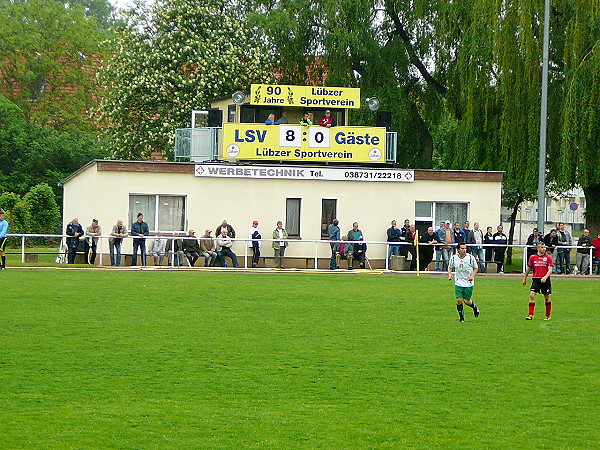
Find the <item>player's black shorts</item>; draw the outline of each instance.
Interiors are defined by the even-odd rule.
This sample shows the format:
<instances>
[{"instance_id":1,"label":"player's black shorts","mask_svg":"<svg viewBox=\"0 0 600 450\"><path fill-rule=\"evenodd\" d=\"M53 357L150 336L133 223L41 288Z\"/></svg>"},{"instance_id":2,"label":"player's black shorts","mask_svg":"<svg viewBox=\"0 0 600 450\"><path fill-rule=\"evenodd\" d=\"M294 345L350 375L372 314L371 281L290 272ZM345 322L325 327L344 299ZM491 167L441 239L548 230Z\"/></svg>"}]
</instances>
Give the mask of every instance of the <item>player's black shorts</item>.
<instances>
[{"instance_id":1,"label":"player's black shorts","mask_svg":"<svg viewBox=\"0 0 600 450\"><path fill-rule=\"evenodd\" d=\"M2 237L1 239L0 237L0 252L4 252L4 250L6 243L7 239L6 237Z\"/></svg>"},{"instance_id":2,"label":"player's black shorts","mask_svg":"<svg viewBox=\"0 0 600 450\"><path fill-rule=\"evenodd\" d=\"M550 295L551 293L551 281L549 277L546 281L547 282L542 283L540 278L533 278L532 283L530 290L531 291L545 295Z\"/></svg>"}]
</instances>

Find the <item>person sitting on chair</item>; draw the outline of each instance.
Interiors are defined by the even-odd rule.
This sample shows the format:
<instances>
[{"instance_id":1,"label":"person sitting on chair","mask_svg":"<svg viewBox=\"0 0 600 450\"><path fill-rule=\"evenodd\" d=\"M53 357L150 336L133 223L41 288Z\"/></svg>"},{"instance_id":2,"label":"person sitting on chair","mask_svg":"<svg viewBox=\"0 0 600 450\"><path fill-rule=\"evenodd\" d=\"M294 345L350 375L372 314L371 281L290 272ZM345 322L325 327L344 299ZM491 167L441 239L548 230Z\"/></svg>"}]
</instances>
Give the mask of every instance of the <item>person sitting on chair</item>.
<instances>
[{"instance_id":1,"label":"person sitting on chair","mask_svg":"<svg viewBox=\"0 0 600 450\"><path fill-rule=\"evenodd\" d=\"M359 261L361 269L365 269L366 253L367 249L367 245L364 241L362 235L359 239L359 242L354 244L354 257Z\"/></svg>"},{"instance_id":2,"label":"person sitting on chair","mask_svg":"<svg viewBox=\"0 0 600 450\"><path fill-rule=\"evenodd\" d=\"M352 266L354 251L354 247L352 244L348 243L348 239L347 235L342 236L342 241L339 246L336 252L336 265L339 269L341 259L347 259L348 263L348 270L352 270Z\"/></svg>"},{"instance_id":3,"label":"person sitting on chair","mask_svg":"<svg viewBox=\"0 0 600 450\"><path fill-rule=\"evenodd\" d=\"M196 261L200 258L200 250L198 241L195 235L194 230L188 230L188 236L183 241L183 251L189 262L192 267L194 266Z\"/></svg>"}]
</instances>

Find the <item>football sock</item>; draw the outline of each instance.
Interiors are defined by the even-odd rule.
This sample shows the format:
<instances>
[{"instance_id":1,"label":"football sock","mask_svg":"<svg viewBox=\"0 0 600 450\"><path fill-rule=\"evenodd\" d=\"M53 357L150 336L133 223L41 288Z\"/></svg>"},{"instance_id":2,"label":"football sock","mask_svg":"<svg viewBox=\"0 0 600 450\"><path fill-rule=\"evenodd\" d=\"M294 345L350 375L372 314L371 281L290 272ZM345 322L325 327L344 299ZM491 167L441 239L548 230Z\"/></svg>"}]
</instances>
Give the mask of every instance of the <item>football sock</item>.
<instances>
[{"instance_id":1,"label":"football sock","mask_svg":"<svg viewBox=\"0 0 600 450\"><path fill-rule=\"evenodd\" d=\"M529 315L533 316L534 315L535 303L536 302L530 301L529 304Z\"/></svg>"},{"instance_id":2,"label":"football sock","mask_svg":"<svg viewBox=\"0 0 600 450\"><path fill-rule=\"evenodd\" d=\"M468 304L465 302L466 305L473 309L477 308L476 307L476 304L473 302L470 303L472 304Z\"/></svg>"},{"instance_id":3,"label":"football sock","mask_svg":"<svg viewBox=\"0 0 600 450\"><path fill-rule=\"evenodd\" d=\"M457 305L457 310L459 314L460 319L464 320L464 311L463 304L459 304L461 305Z\"/></svg>"},{"instance_id":4,"label":"football sock","mask_svg":"<svg viewBox=\"0 0 600 450\"><path fill-rule=\"evenodd\" d=\"M5 261L6 257L4 256L1 257L2 262L1 267L4 267L2 268L6 267L6 265Z\"/></svg>"},{"instance_id":5,"label":"football sock","mask_svg":"<svg viewBox=\"0 0 600 450\"><path fill-rule=\"evenodd\" d=\"M551 313L552 306L552 302L551 301L547 301L545 302L546 312L546 317L550 317Z\"/></svg>"}]
</instances>

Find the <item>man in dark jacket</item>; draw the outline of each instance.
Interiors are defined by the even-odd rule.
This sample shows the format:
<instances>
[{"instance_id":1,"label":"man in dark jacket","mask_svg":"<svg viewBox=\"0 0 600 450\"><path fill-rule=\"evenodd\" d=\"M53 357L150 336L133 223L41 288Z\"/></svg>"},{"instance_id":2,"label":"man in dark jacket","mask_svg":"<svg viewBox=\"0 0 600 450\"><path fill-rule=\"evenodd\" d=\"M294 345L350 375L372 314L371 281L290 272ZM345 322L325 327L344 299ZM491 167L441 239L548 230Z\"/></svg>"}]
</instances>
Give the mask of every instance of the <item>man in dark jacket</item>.
<instances>
[{"instance_id":1,"label":"man in dark jacket","mask_svg":"<svg viewBox=\"0 0 600 450\"><path fill-rule=\"evenodd\" d=\"M399 251L399 243L402 236L402 232L397 226L396 220L391 220L391 227L387 229L387 241L389 244L388 259L393 255L398 255Z\"/></svg>"},{"instance_id":2,"label":"man in dark jacket","mask_svg":"<svg viewBox=\"0 0 600 450\"><path fill-rule=\"evenodd\" d=\"M65 234L69 237L66 238L66 243L68 250L68 264L74 264L80 237L84 235L84 231L82 227L79 223L77 218L75 218L67 225Z\"/></svg>"},{"instance_id":3,"label":"man in dark jacket","mask_svg":"<svg viewBox=\"0 0 600 450\"><path fill-rule=\"evenodd\" d=\"M137 266L137 253L139 249L141 256L141 265L146 267L146 238L149 234L149 227L147 223L143 221L143 215L140 211L137 216L137 220L132 224L131 231L130 235L134 236L133 241L133 247L132 266Z\"/></svg>"},{"instance_id":4,"label":"man in dark jacket","mask_svg":"<svg viewBox=\"0 0 600 450\"><path fill-rule=\"evenodd\" d=\"M497 264L497 273L504 273L503 270L504 261L505 253L507 247L505 245L499 246L494 247L494 260ZM493 240L495 244L507 244L508 238L503 232L503 226L498 224L497 231L493 236Z\"/></svg>"},{"instance_id":5,"label":"man in dark jacket","mask_svg":"<svg viewBox=\"0 0 600 450\"><path fill-rule=\"evenodd\" d=\"M189 262L192 267L193 267L200 256L200 251L199 244L194 231L190 229L188 232L188 236L183 240L183 251Z\"/></svg>"},{"instance_id":6,"label":"man in dark jacket","mask_svg":"<svg viewBox=\"0 0 600 450\"><path fill-rule=\"evenodd\" d=\"M433 227L429 227L426 233L422 235L419 239L419 260L420 270L429 270L428 266L433 259L434 245L438 243L437 238L437 233L434 232Z\"/></svg>"}]
</instances>

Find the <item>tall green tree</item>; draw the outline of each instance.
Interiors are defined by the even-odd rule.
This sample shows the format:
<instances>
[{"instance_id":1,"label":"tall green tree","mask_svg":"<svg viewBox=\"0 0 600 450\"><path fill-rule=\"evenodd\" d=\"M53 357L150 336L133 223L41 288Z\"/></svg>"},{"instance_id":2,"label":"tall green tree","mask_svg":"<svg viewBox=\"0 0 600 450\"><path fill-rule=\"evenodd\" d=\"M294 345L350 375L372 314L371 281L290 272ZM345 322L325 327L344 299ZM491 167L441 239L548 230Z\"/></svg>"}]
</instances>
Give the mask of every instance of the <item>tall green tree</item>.
<instances>
[{"instance_id":1,"label":"tall green tree","mask_svg":"<svg viewBox=\"0 0 600 450\"><path fill-rule=\"evenodd\" d=\"M89 111L97 104L98 89L95 76L99 63L99 44L102 38L95 18L86 16L83 6L72 3L53 0L0 0L0 92L18 106L27 120L40 126L92 128L96 125Z\"/></svg>"},{"instance_id":2,"label":"tall green tree","mask_svg":"<svg viewBox=\"0 0 600 450\"><path fill-rule=\"evenodd\" d=\"M111 45L115 52L100 75L107 94L102 101L102 119L106 124L115 157L137 159L146 157L156 150L169 157L173 155L174 129L189 126L191 110L208 108L212 99L230 95L238 89L244 89L254 82L267 82L273 78L273 57L258 33L247 25L244 13L238 3L221 0L165 0L156 2L151 8L139 8L129 11L126 22Z\"/></svg>"}]
</instances>

